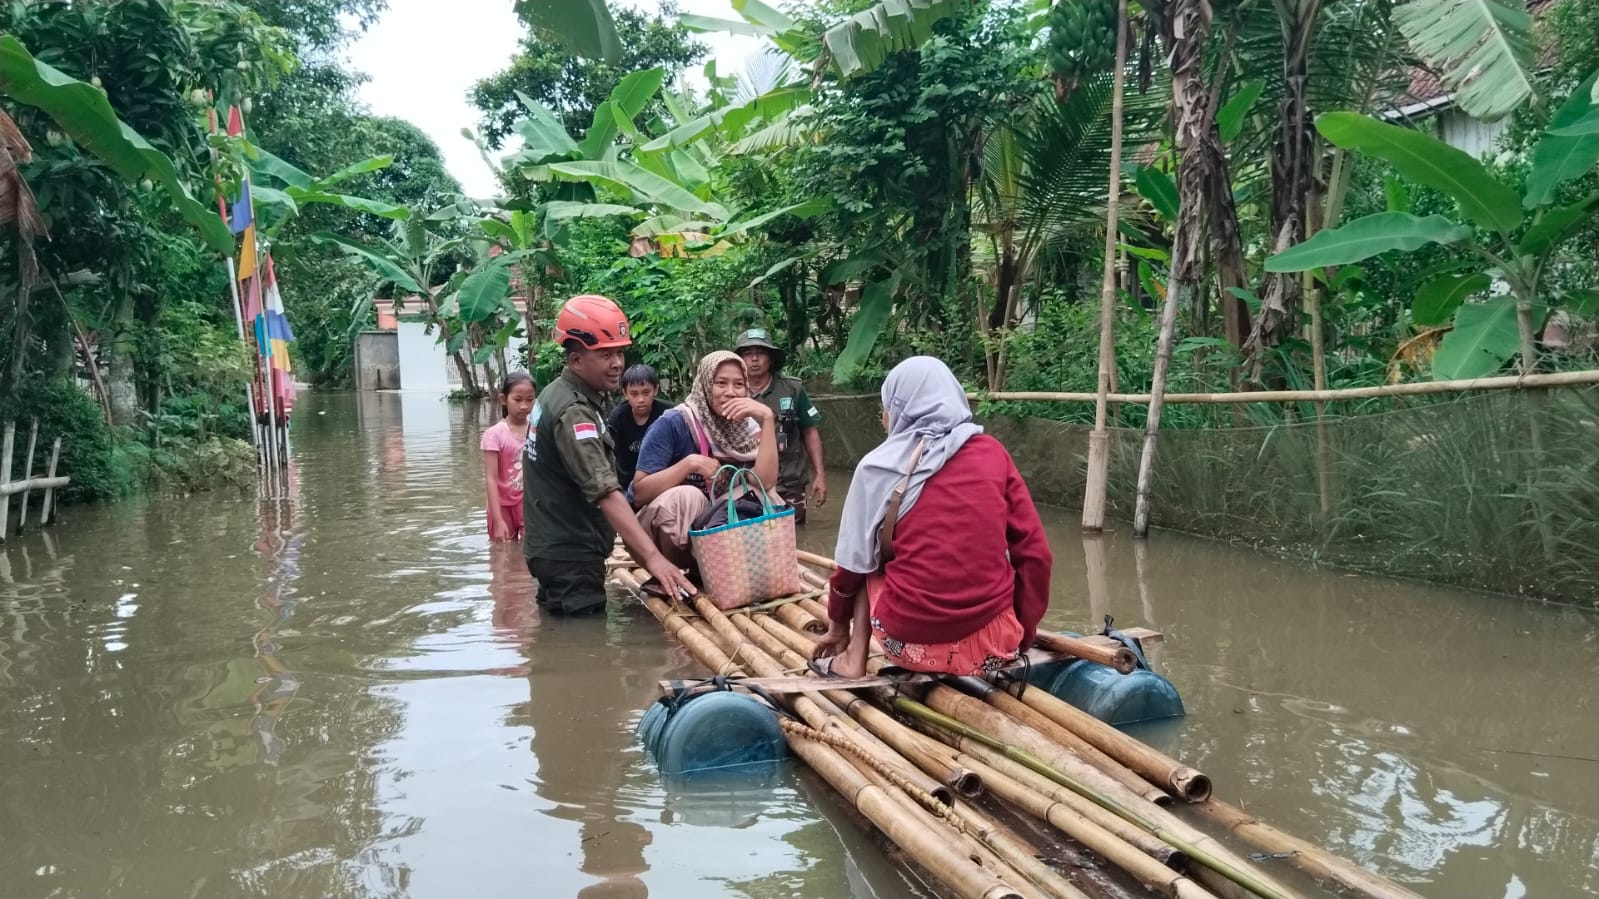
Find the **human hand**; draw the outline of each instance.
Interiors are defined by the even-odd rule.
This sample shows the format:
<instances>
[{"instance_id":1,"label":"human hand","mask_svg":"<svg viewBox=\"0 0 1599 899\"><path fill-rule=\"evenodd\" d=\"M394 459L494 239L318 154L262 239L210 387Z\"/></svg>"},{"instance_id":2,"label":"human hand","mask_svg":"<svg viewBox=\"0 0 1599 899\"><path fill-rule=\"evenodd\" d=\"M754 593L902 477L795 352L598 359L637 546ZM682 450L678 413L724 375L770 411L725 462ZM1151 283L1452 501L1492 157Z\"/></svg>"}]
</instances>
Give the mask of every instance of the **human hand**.
<instances>
[{"instance_id":1,"label":"human hand","mask_svg":"<svg viewBox=\"0 0 1599 899\"><path fill-rule=\"evenodd\" d=\"M728 400L724 407L723 413L724 417L734 420L743 419L753 419L763 424L773 420L774 414L770 408L757 400L745 397Z\"/></svg>"},{"instance_id":2,"label":"human hand","mask_svg":"<svg viewBox=\"0 0 1599 899\"><path fill-rule=\"evenodd\" d=\"M503 513L498 510L490 511L490 534L491 542L507 542L511 539L510 530Z\"/></svg>"},{"instance_id":3,"label":"human hand","mask_svg":"<svg viewBox=\"0 0 1599 899\"><path fill-rule=\"evenodd\" d=\"M685 475L697 474L708 479L714 476L720 468L720 463L714 458L699 454L692 454L684 457L681 463L687 468Z\"/></svg>"},{"instance_id":4,"label":"human hand","mask_svg":"<svg viewBox=\"0 0 1599 899\"><path fill-rule=\"evenodd\" d=\"M841 655L847 647L850 639L850 626L848 622L840 623L830 621L826 632L815 642L811 655L811 659L820 659L831 656Z\"/></svg>"},{"instance_id":5,"label":"human hand","mask_svg":"<svg viewBox=\"0 0 1599 899\"><path fill-rule=\"evenodd\" d=\"M658 552L644 567L669 596L685 599L691 598L698 592L679 569Z\"/></svg>"},{"instance_id":6,"label":"human hand","mask_svg":"<svg viewBox=\"0 0 1599 899\"><path fill-rule=\"evenodd\" d=\"M828 495L828 489L826 479L824 474L818 472L814 478L810 487L810 491L813 502L819 507L825 505Z\"/></svg>"}]
</instances>

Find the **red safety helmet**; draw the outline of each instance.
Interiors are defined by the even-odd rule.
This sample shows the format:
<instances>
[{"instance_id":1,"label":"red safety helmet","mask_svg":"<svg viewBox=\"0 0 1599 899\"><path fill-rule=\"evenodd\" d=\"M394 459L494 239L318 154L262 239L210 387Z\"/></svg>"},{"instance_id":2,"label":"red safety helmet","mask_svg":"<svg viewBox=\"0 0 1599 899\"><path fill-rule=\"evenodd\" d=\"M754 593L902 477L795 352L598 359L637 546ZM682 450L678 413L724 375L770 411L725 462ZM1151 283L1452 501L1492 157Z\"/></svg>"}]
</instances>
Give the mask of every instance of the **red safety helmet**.
<instances>
[{"instance_id":1,"label":"red safety helmet","mask_svg":"<svg viewBox=\"0 0 1599 899\"><path fill-rule=\"evenodd\" d=\"M584 347L591 350L631 346L628 320L617 304L609 298L599 295L579 295L571 298L563 306L557 318L553 334L555 341L564 345L569 340L575 340Z\"/></svg>"}]
</instances>

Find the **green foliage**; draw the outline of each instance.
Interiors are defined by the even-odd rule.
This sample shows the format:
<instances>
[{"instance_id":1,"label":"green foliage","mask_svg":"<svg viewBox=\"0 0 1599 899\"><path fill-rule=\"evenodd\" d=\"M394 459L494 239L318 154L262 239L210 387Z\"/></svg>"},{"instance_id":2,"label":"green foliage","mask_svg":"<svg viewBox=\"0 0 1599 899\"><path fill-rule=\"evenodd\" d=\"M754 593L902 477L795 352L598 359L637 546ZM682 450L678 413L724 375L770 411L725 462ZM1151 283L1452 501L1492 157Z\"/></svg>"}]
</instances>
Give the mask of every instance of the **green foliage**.
<instances>
[{"instance_id":1,"label":"green foliage","mask_svg":"<svg viewBox=\"0 0 1599 899\"><path fill-rule=\"evenodd\" d=\"M1532 18L1519 0L1510 4L1501 0L1412 0L1394 9L1395 20L1418 55L1442 71L1444 84L1453 94L1458 106L1476 118L1495 119L1508 113L1532 95L1535 49Z\"/></svg>"},{"instance_id":2,"label":"green foliage","mask_svg":"<svg viewBox=\"0 0 1599 899\"><path fill-rule=\"evenodd\" d=\"M517 0L516 12L535 29L553 37L578 54L611 62L617 62L622 52L617 30L605 0Z\"/></svg>"},{"instance_id":3,"label":"green foliage","mask_svg":"<svg viewBox=\"0 0 1599 899\"><path fill-rule=\"evenodd\" d=\"M1265 265L1268 272L1292 272L1356 262L1387 252L1414 250L1430 243L1454 244L1471 236L1471 230L1438 215L1421 218L1402 212L1387 212L1364 217L1342 226L1321 231L1309 239L1271 257Z\"/></svg>"},{"instance_id":4,"label":"green foliage","mask_svg":"<svg viewBox=\"0 0 1599 899\"><path fill-rule=\"evenodd\" d=\"M1421 288L1413 308L1419 324L1439 320L1453 309L1454 322L1432 361L1435 378L1474 378L1494 372L1519 349L1524 371L1535 363L1534 335L1542 326L1550 296L1542 280L1552 255L1585 225L1590 225L1599 206L1599 193L1570 206L1546 209L1559 184L1585 174L1570 164L1599 154L1599 135L1590 148L1580 136L1570 143L1553 131L1546 131L1525 180L1530 187L1520 192L1534 211L1533 224L1517 238L1513 236L1525 218L1516 192L1499 180L1481 163L1427 135L1347 114L1329 114L1318 119L1318 129L1340 146L1360 150L1391 164L1399 173L1452 196L1463 214L1497 233L1480 235L1437 214L1422 219L1403 212L1376 213L1319 233L1311 239L1272 256L1265 267L1272 271L1301 271L1354 262L1396 250L1411 251L1429 243L1463 243L1467 253L1492 267L1488 272L1461 280L1447 274L1465 267L1451 262L1429 274L1435 277ZM1586 114L1592 75L1551 120L1560 127ZM1503 280L1511 296L1481 304L1464 303L1465 298L1487 286L1493 276ZM1553 295L1575 300L1580 295L1566 290Z\"/></svg>"},{"instance_id":5,"label":"green foliage","mask_svg":"<svg viewBox=\"0 0 1599 899\"><path fill-rule=\"evenodd\" d=\"M1317 130L1332 143L1347 150L1358 151L1387 161L1401 174L1412 181L1442 190L1456 200L1463 215L1476 224L1506 234L1513 232L1524 220L1518 193L1495 179L1481 163L1462 151L1419 131L1385 123L1354 113L1328 113L1316 119Z\"/></svg>"},{"instance_id":6,"label":"green foliage","mask_svg":"<svg viewBox=\"0 0 1599 899\"><path fill-rule=\"evenodd\" d=\"M957 14L968 0L884 0L831 26L822 36L823 54L840 79L847 79L876 70L895 52L920 47L934 34L933 26L941 20Z\"/></svg>"},{"instance_id":7,"label":"green foliage","mask_svg":"<svg viewBox=\"0 0 1599 899\"><path fill-rule=\"evenodd\" d=\"M1460 306L1454 320L1454 328L1439 348L1433 360L1433 375L1439 379L1456 379L1481 377L1495 373L1518 348L1515 301L1503 299ZM1540 308L1535 328L1541 326L1542 312Z\"/></svg>"},{"instance_id":8,"label":"green foliage","mask_svg":"<svg viewBox=\"0 0 1599 899\"><path fill-rule=\"evenodd\" d=\"M50 380L30 385L29 389L0 399L0 423L15 422L24 441L29 422L38 419L40 428L40 442L47 446L58 436L64 441L58 471L70 476L72 480L62 498L66 502L124 497L137 486L130 472L115 465L111 435L101 412L91 397L75 384L66 380Z\"/></svg>"},{"instance_id":9,"label":"green foliage","mask_svg":"<svg viewBox=\"0 0 1599 899\"><path fill-rule=\"evenodd\" d=\"M118 118L110 105L105 92L87 82L80 81L34 58L15 36L0 36L0 92L21 103L37 107L48 113L66 134L130 182L150 178L160 183L184 218L199 231L211 248L221 253L232 252L233 242L227 228L218 217L194 199L171 160Z\"/></svg>"},{"instance_id":10,"label":"green foliage","mask_svg":"<svg viewBox=\"0 0 1599 899\"><path fill-rule=\"evenodd\" d=\"M672 75L699 60L706 50L673 20L677 10L667 3L654 16L620 6L613 13L621 54L613 61L605 61L600 54L581 50L577 56L562 42L552 39L550 31L536 30L526 37L508 68L479 82L472 90L470 101L482 114L479 130L490 148L499 148L514 131L517 122L533 112L518 99L518 93L547 106L563 121L573 139L581 139L600 108L626 75L656 67ZM631 118L641 128L649 117L665 111L657 102ZM587 9L588 2L557 0L551 6L570 7L575 15Z\"/></svg>"}]
</instances>

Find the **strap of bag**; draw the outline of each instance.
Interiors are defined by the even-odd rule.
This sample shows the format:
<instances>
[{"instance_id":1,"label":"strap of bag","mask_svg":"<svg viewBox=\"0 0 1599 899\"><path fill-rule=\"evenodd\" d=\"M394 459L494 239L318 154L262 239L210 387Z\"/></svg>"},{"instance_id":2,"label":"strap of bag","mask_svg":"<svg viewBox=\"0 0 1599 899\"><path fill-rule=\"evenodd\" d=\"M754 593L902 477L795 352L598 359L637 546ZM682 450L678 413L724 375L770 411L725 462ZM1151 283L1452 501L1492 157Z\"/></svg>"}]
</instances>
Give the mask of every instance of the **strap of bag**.
<instances>
[{"instance_id":1,"label":"strap of bag","mask_svg":"<svg viewBox=\"0 0 1599 899\"><path fill-rule=\"evenodd\" d=\"M710 456L710 437L705 437L705 426L700 425L699 416L688 406L688 402L683 404L683 418L689 419L689 434L694 435L694 443L699 446L700 456Z\"/></svg>"},{"instance_id":2,"label":"strap of bag","mask_svg":"<svg viewBox=\"0 0 1599 899\"><path fill-rule=\"evenodd\" d=\"M691 434L694 438L700 455L709 456L710 452L708 437L697 416L687 404L683 404L679 408L683 417L688 423ZM720 475L720 468L716 475L704 483L704 489L707 496L714 504L715 500L715 481Z\"/></svg>"},{"instance_id":3,"label":"strap of bag","mask_svg":"<svg viewBox=\"0 0 1599 899\"><path fill-rule=\"evenodd\" d=\"M737 488L741 486L747 490L755 489L748 483L752 479L759 487L759 494L762 504L762 516L768 516L775 513L775 508L762 479L751 469L725 465L724 468L736 468L729 481L727 497L728 524L740 522L736 506Z\"/></svg>"},{"instance_id":4,"label":"strap of bag","mask_svg":"<svg viewBox=\"0 0 1599 899\"><path fill-rule=\"evenodd\" d=\"M916 469L923 452L927 438L923 437L915 446L911 454L906 473L897 483L891 493L886 512L879 531L879 544L881 563L885 564L893 558L893 540L902 502L912 474Z\"/></svg>"}]
</instances>

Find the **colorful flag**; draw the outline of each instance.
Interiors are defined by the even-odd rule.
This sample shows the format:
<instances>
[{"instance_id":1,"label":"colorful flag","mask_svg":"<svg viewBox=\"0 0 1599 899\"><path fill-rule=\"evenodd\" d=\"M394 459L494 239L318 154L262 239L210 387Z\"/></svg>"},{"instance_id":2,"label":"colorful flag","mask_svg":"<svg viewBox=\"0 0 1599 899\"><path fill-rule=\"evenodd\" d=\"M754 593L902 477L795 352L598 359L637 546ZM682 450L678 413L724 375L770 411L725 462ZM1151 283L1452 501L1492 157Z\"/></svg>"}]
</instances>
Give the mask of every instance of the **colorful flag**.
<instances>
[{"instance_id":1,"label":"colorful flag","mask_svg":"<svg viewBox=\"0 0 1599 899\"><path fill-rule=\"evenodd\" d=\"M271 257L266 256L264 318L266 334L271 348L272 366L284 372L291 371L287 346L294 338L284 310Z\"/></svg>"},{"instance_id":2,"label":"colorful flag","mask_svg":"<svg viewBox=\"0 0 1599 899\"><path fill-rule=\"evenodd\" d=\"M253 224L253 206L251 196L249 179L245 178L242 182L239 199L233 204L230 225L232 232L236 234L246 231L249 226Z\"/></svg>"},{"instance_id":3,"label":"colorful flag","mask_svg":"<svg viewBox=\"0 0 1599 899\"><path fill-rule=\"evenodd\" d=\"M257 264L255 230L253 223L244 228L238 268L237 277L241 282L252 277L256 274Z\"/></svg>"}]
</instances>

